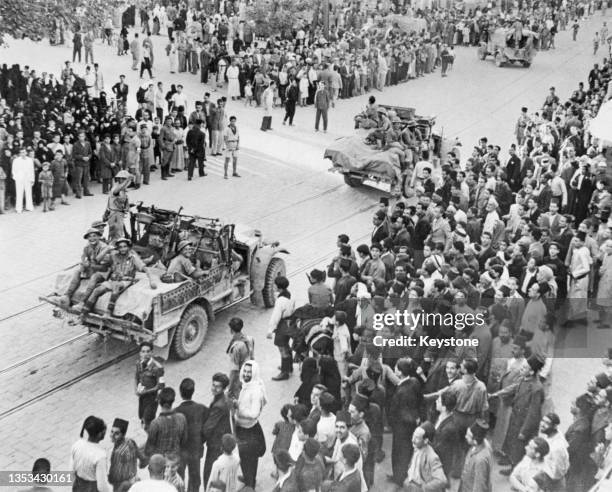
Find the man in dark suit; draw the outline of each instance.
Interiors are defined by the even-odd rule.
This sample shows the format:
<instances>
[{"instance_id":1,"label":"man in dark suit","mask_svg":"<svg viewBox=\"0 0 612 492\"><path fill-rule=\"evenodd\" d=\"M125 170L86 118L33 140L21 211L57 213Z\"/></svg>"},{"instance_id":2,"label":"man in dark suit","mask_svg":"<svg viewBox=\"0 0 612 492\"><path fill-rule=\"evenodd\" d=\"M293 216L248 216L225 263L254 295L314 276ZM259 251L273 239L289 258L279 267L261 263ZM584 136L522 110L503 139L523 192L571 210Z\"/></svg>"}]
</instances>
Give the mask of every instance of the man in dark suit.
<instances>
[{"instance_id":1,"label":"man in dark suit","mask_svg":"<svg viewBox=\"0 0 612 492\"><path fill-rule=\"evenodd\" d=\"M525 444L538 434L542 411L542 405L544 401L544 389L537 375L545 363L533 354L523 365L521 370L522 378L516 386L508 388L506 392L497 392L498 396L512 395L512 409L505 440L502 449L509 459L513 467L521 460L525 453ZM506 476L510 474L511 468L500 472Z\"/></svg>"},{"instance_id":2,"label":"man in dark suit","mask_svg":"<svg viewBox=\"0 0 612 492\"><path fill-rule=\"evenodd\" d=\"M423 398L421 384L417 376L417 364L412 358L402 358L397 362L396 371L400 377L400 381L392 398L388 419L392 430L392 466L393 474L387 478L401 488L406 479L408 469L413 453L413 449L411 441L413 432L417 426L421 404Z\"/></svg>"},{"instance_id":3,"label":"man in dark suit","mask_svg":"<svg viewBox=\"0 0 612 492\"><path fill-rule=\"evenodd\" d=\"M186 143L189 157L188 164L188 180L192 180L195 164L197 160L199 175L201 177L206 176L204 167L206 139L204 133L201 129L202 119L196 119L192 128L187 132Z\"/></svg>"},{"instance_id":4,"label":"man in dark suit","mask_svg":"<svg viewBox=\"0 0 612 492\"><path fill-rule=\"evenodd\" d=\"M381 243L385 238L389 236L389 230L386 221L386 217L385 211L379 210L374 214L373 221L374 229L371 236L371 240L372 244Z\"/></svg>"},{"instance_id":5,"label":"man in dark suit","mask_svg":"<svg viewBox=\"0 0 612 492\"><path fill-rule=\"evenodd\" d=\"M210 99L210 93L206 92L204 95L204 99L202 103L202 109L205 115L206 128L208 132L209 140L209 146L213 147L212 146L212 126L211 128L212 123L214 108L214 103Z\"/></svg>"},{"instance_id":6,"label":"man in dark suit","mask_svg":"<svg viewBox=\"0 0 612 492\"><path fill-rule=\"evenodd\" d=\"M204 484L207 484L210 476L212 466L214 462L222 453L222 438L224 434L232 433L230 421L230 413L231 403L225 392L230 382L228 376L222 373L216 373L212 379L212 393L214 397L210 407L209 413L203 427L203 434L207 447L206 455L203 473Z\"/></svg>"},{"instance_id":7,"label":"man in dark suit","mask_svg":"<svg viewBox=\"0 0 612 492\"><path fill-rule=\"evenodd\" d=\"M464 438L460 433L453 414L457 400L456 394L451 391L445 391L440 395L436 401L436 409L440 414L436 423L435 436L432 443L433 448L439 457L445 474L447 478L459 478L461 471L462 442Z\"/></svg>"},{"instance_id":8,"label":"man in dark suit","mask_svg":"<svg viewBox=\"0 0 612 492\"><path fill-rule=\"evenodd\" d=\"M522 185L520 178L521 172L521 162L520 158L516 154L516 148L515 144L512 144L509 150L510 157L506 165L506 176L508 184L511 190L515 193L519 191Z\"/></svg>"},{"instance_id":9,"label":"man in dark suit","mask_svg":"<svg viewBox=\"0 0 612 492\"><path fill-rule=\"evenodd\" d=\"M181 383L179 389L181 397L183 401L180 405L176 407L175 411L184 415L187 422L187 440L181 450L181 465L179 469L179 473L184 480L185 474L185 469L188 468L188 485L187 492L198 492L201 483L200 468L200 461L203 455L204 438L203 434L204 424L208 416L208 409L205 405L192 401L192 397L195 389L195 384L192 379L186 378Z\"/></svg>"}]
</instances>

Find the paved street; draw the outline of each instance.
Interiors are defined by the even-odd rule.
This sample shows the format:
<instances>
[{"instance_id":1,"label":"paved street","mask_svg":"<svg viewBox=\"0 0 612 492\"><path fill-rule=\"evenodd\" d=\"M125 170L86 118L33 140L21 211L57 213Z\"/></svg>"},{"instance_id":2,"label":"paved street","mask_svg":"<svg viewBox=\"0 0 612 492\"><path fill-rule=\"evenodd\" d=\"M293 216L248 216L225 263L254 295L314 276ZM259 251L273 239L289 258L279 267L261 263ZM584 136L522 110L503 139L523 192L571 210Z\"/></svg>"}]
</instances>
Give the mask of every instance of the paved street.
<instances>
[{"instance_id":1,"label":"paved street","mask_svg":"<svg viewBox=\"0 0 612 492\"><path fill-rule=\"evenodd\" d=\"M339 102L331 113L329 133L314 133L314 111L310 108L297 108L296 127L281 126L282 110L275 110L272 132L264 133L258 130L263 111L230 100L227 113L237 115L241 134L240 179L224 180L222 158L208 158L208 177L186 182L186 171L163 183L156 172L151 185L129 193L131 201L172 209L183 206L185 212L243 224L260 229L267 239L278 240L291 252L286 261L294 297L304 302L307 283L305 272L325 265L335 250L335 237L342 232L348 234L355 245L369 237L371 218L380 192L370 189L353 189L345 186L341 177L328 173L322 154L327 143L352 131L354 115L366 104L367 96ZM0 384L6 397L0 403L0 414L111 359L127 349L120 344L93 336L82 337L41 357L5 372L7 367L82 334L82 329L65 319L52 318L52 310L37 299L50 291L57 272L77 262L83 245L82 234L103 213L106 198L96 184L93 197L80 200L70 197L71 205L43 215L40 209L23 215L10 213L0 217L0 262L4 279L0 288ZM458 48L454 69L446 79L438 73L374 94L381 103L416 107L418 114L437 116L438 126L445 136L461 138L464 158L481 135L507 149L520 107L539 108L551 84L563 98L574 89L597 59L591 55L591 36L602 25L599 15L582 27L576 43L566 31L557 36L557 50L539 52L530 70L518 67L497 68L491 59L479 61L474 48ZM142 440L136 416L137 402L133 392L134 358L130 358L6 417L0 417L0 441L5 452L0 453L0 470L27 470L36 457L47 456L56 470L67 469L70 445L77 439L82 419L93 412L111 423L114 417L130 419L130 434ZM209 383L213 373L228 367L225 351L229 337L227 322L231 315L245 318L246 331L256 337L256 358L260 360L269 400L262 423L270 449L272 425L280 418L280 407L290 399L298 384L298 376L280 384L269 380L277 371L277 351L265 336L269 312L244 303L220 314L209 331L203 351L185 362L167 362L167 384L176 388L184 376L196 379L195 401L210 402ZM600 364L593 358L558 359L553 364L553 398L565 429L569 422L569 404ZM57 74L71 50L22 40L0 49L2 63L28 63L39 72L51 71ZM101 67L108 89L125 72L133 101L139 80L127 57L115 57L115 48L96 44L95 57ZM191 103L209 89L199 83L199 75L181 74L170 76L162 38L154 38L156 80L162 80L167 89L171 83L181 82ZM260 462L260 491L270 491L272 464L269 454ZM390 470L389 460L377 467L380 477L373 492L388 490L383 477ZM496 476L496 491L508 491L507 481ZM603 356L609 335L600 332ZM78 64L77 71L82 72L85 64Z\"/></svg>"}]
</instances>

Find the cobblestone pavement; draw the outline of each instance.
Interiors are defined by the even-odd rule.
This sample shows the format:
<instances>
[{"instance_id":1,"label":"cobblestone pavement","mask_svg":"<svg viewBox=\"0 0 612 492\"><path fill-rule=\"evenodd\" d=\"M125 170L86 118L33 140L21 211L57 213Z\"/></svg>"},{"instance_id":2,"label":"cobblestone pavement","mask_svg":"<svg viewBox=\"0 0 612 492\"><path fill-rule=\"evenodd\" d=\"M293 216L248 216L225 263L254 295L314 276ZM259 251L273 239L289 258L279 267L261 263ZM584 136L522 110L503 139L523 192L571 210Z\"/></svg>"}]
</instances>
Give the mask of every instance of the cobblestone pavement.
<instances>
[{"instance_id":1,"label":"cobblestone pavement","mask_svg":"<svg viewBox=\"0 0 612 492\"><path fill-rule=\"evenodd\" d=\"M294 272L291 290L302 302L307 284L304 271L325 265L339 232L348 233L354 243L365 240L370 230L370 218L380 192L370 189L350 189L340 177L329 174L322 156L326 143L352 131L352 118L366 103L367 95L340 102L330 115L330 131L326 134L313 132L314 112L311 108L297 108L296 127L281 126L282 110L274 111L273 131L264 134L258 130L262 111L230 100L227 111L237 115L241 134L240 179L222 180L222 160L209 157L208 176L187 183L185 172L162 184L155 173L151 185L130 193L131 202L153 203L166 209L184 206L185 212L221 218L261 229L267 238L280 240L291 252L287 259L288 273ZM0 385L5 396L0 404L0 414L48 389L62 384L126 350L120 343L105 343L96 336L83 337L7 372L3 369L83 333L80 327L52 317L49 306L41 306L38 297L49 292L57 272L77 262L83 243L81 233L102 213L106 199L96 184L93 197L76 201L51 213L8 214L0 217L0 263L3 281L0 287ZM455 66L448 78L441 78L438 73L374 94L380 102L416 107L419 114L435 114L444 136L461 137L464 158L478 138L485 135L507 149L520 107L538 108L552 84L563 98L585 77L596 58L591 55L591 38L603 20L598 16L582 25L577 43L572 42L567 31L558 36L556 50L539 53L530 69L516 67L496 68L491 60L477 61L475 49L458 48ZM138 429L133 382L134 359L130 358L4 418L0 417L0 470L29 469L34 458L47 455L56 470L67 468L70 444L77 438L82 419L93 412L109 422L117 415L130 420L130 434L142 441L145 437ZM244 303L220 314L210 330L203 351L185 362L167 362L168 385L176 387L184 376L196 379L196 401L210 402L209 384L212 373L227 367L225 352L228 338L227 321L230 316L244 317L247 331L256 337L256 351L270 400L262 421L270 449L272 424L280 418L279 410L297 388L297 376L281 384L270 381L278 363L276 350L264 336L269 313ZM565 428L569 422L569 400L583 388L587 377L597 369L597 359L555 359L552 396ZM35 70L58 73L64 60L70 58L69 49L16 40L0 52L4 64L28 62ZM155 74L168 87L171 82L181 82L190 101L196 100L210 87L199 84L199 75L179 74L170 79L163 38L154 38ZM115 57L113 48L97 45L94 54L104 73L107 89L117 80L120 73L126 73L132 98L140 81L129 68L129 59ZM259 491L270 491L272 464L268 454L261 462ZM386 461L378 469L375 491L388 491L384 477L391 465ZM508 491L507 481L495 476L495 490ZM605 333L597 334L606 348ZM84 71L84 64L77 64L77 71Z\"/></svg>"}]
</instances>

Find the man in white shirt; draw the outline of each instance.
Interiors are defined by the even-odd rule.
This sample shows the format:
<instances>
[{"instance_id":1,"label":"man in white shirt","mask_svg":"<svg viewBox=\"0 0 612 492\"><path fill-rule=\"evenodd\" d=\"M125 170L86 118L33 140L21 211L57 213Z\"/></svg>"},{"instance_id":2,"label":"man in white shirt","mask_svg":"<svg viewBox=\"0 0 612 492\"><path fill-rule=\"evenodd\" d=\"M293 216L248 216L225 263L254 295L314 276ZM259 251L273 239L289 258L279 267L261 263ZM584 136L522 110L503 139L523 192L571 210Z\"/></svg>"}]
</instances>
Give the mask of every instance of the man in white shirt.
<instances>
[{"instance_id":1,"label":"man in white shirt","mask_svg":"<svg viewBox=\"0 0 612 492\"><path fill-rule=\"evenodd\" d=\"M164 480L164 474L166 466L166 460L162 455L156 454L150 458L148 467L150 478L136 482L135 484L130 487L129 492L177 492L177 489L172 485Z\"/></svg>"},{"instance_id":2,"label":"man in white shirt","mask_svg":"<svg viewBox=\"0 0 612 492\"><path fill-rule=\"evenodd\" d=\"M569 464L568 443L562 433L557 430L561 420L557 414L552 412L543 416L539 428L540 437L544 438L547 442L550 450L544 459L544 463L547 469L547 473L553 481L554 485L553 490L565 490L565 476L569 468Z\"/></svg>"},{"instance_id":3,"label":"man in white shirt","mask_svg":"<svg viewBox=\"0 0 612 492\"><path fill-rule=\"evenodd\" d=\"M95 94L96 90L95 83L96 85L96 76L91 70L91 66L86 66L86 72L84 76L85 86L86 84L87 93L90 98L93 98L97 95Z\"/></svg>"},{"instance_id":4,"label":"man in white shirt","mask_svg":"<svg viewBox=\"0 0 612 492\"><path fill-rule=\"evenodd\" d=\"M317 424L317 439L326 451L332 449L336 435L335 433L336 417L333 412L336 407L335 397L328 392L325 392L320 395L319 400L321 415Z\"/></svg>"},{"instance_id":5,"label":"man in white shirt","mask_svg":"<svg viewBox=\"0 0 612 492\"><path fill-rule=\"evenodd\" d=\"M22 147L19 151L19 155L13 160L12 167L12 177L15 183L16 201L16 205L15 209L17 213L22 213L23 207L24 193L25 195L25 207L26 211L33 211L32 188L35 180L34 173L34 162L32 158L27 156L26 148Z\"/></svg>"},{"instance_id":6,"label":"man in white shirt","mask_svg":"<svg viewBox=\"0 0 612 492\"><path fill-rule=\"evenodd\" d=\"M172 97L171 102L172 100L172 109L178 110L182 106L185 112L187 109L187 97L183 91L183 87L180 83L176 87L177 91Z\"/></svg>"},{"instance_id":7,"label":"man in white shirt","mask_svg":"<svg viewBox=\"0 0 612 492\"><path fill-rule=\"evenodd\" d=\"M165 95L163 91L163 83L158 81L154 95L154 99L155 111L158 118L163 122L163 117L164 107L166 107Z\"/></svg>"},{"instance_id":8,"label":"man in white shirt","mask_svg":"<svg viewBox=\"0 0 612 492\"><path fill-rule=\"evenodd\" d=\"M313 421L309 419L305 419L297 425L291 440L290 446L288 452L292 459L296 461L302 453L305 441L310 437L315 437L317 433L317 424Z\"/></svg>"}]
</instances>

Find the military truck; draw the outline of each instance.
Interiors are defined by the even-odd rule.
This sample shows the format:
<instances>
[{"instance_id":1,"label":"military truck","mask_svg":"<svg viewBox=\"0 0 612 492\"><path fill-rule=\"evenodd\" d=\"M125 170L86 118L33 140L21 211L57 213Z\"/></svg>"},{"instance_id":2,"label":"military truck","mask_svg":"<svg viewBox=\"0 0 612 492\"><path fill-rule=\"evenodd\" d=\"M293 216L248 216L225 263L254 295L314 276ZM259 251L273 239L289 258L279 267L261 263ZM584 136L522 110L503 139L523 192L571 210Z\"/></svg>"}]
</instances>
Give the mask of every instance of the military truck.
<instances>
[{"instance_id":1,"label":"military truck","mask_svg":"<svg viewBox=\"0 0 612 492\"><path fill-rule=\"evenodd\" d=\"M102 295L91 312L82 313L76 305L67 306L60 301L75 270L68 270L59 275L53 292L40 299L55 306L55 316L62 317L68 315L80 316L80 322L91 332L130 342L150 341L159 348L158 355L165 358L171 353L178 359L186 359L197 353L203 345L209 325L214 321L215 313L250 298L253 304L269 308L275 303L274 278L287 273L283 255L289 253L276 242L266 242L260 231L230 224L224 224L218 219L191 216L175 211L135 205L131 216L131 238L134 249L143 259L150 254L150 237L164 238L158 246L159 261L150 267L154 276L160 278L157 289L151 289L143 274L138 274L135 283L118 297L112 316L106 309L111 294ZM193 260L206 272L199 280L164 273L169 261L175 256L178 243L186 239L194 245ZM76 303L82 301L87 281L85 278L72 299Z\"/></svg>"},{"instance_id":2,"label":"military truck","mask_svg":"<svg viewBox=\"0 0 612 492\"><path fill-rule=\"evenodd\" d=\"M484 60L490 55L492 55L496 66L501 67L507 64L512 64L519 63L526 67L530 67L537 51L536 46L538 35L531 31L524 29L498 28L490 35L488 42L481 42L477 52L479 59Z\"/></svg>"}]
</instances>

